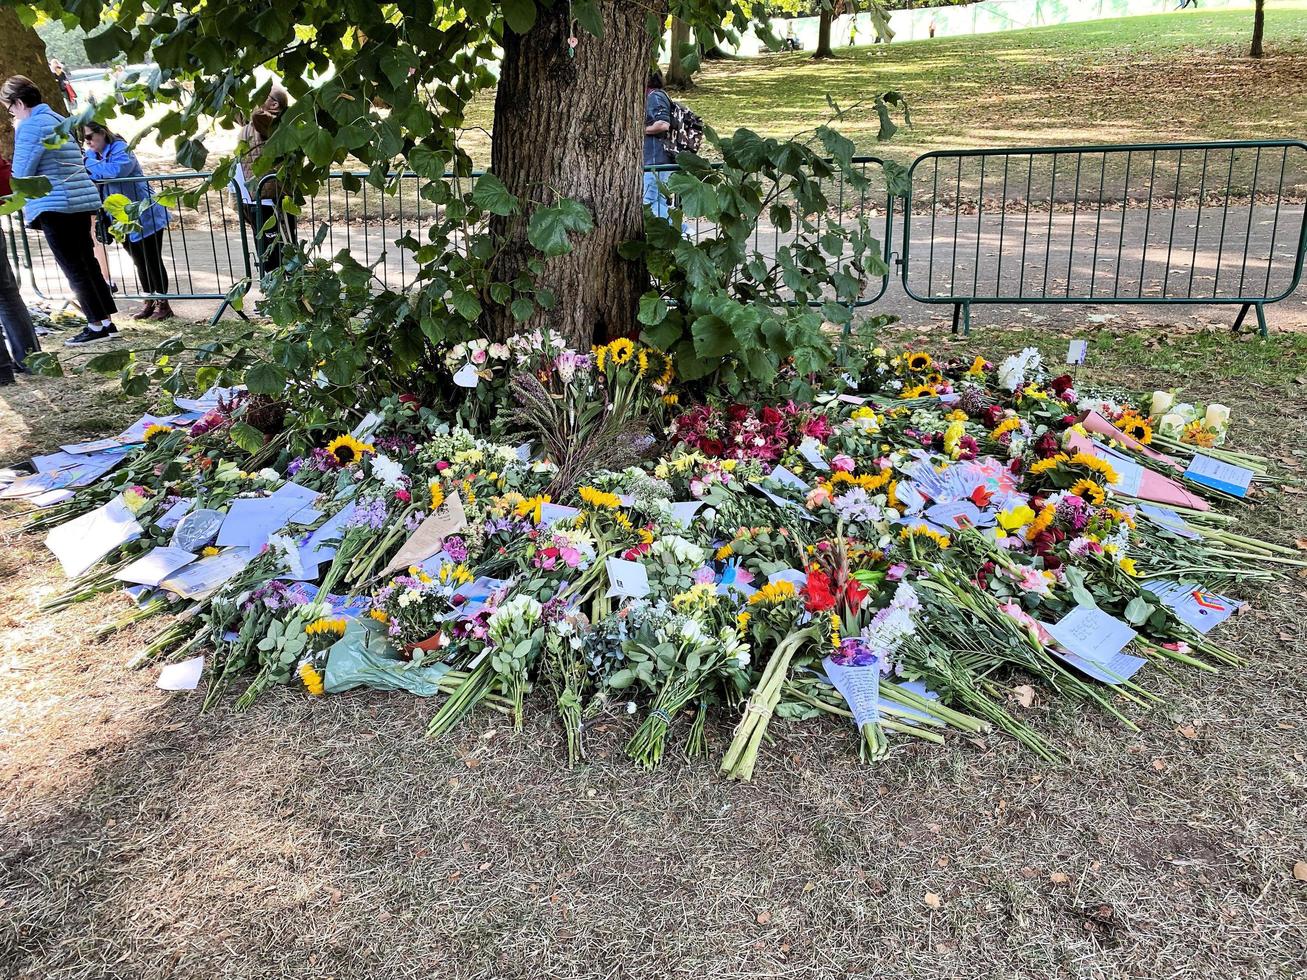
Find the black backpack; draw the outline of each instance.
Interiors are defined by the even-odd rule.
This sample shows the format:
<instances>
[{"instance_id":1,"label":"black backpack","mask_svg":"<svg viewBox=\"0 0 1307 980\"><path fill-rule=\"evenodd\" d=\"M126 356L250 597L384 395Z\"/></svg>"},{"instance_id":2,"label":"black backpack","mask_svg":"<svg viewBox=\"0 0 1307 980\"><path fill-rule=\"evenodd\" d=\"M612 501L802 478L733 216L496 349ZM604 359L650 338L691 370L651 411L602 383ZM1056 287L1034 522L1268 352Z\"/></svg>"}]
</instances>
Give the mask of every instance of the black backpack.
<instances>
[{"instance_id":1,"label":"black backpack","mask_svg":"<svg viewBox=\"0 0 1307 980\"><path fill-rule=\"evenodd\" d=\"M670 128L665 139L666 149L672 155L682 152L697 152L702 144L704 132L704 121L690 108L678 102L669 99L671 110Z\"/></svg>"}]
</instances>

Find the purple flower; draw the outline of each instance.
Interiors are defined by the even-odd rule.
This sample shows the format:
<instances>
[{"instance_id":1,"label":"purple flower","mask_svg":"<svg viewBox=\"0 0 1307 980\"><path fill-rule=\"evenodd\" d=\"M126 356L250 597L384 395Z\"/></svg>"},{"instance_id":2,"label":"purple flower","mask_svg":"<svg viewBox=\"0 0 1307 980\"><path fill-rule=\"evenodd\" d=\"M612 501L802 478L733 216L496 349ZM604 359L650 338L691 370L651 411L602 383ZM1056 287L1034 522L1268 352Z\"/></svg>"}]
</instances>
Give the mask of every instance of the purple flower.
<instances>
[{"instance_id":1,"label":"purple flower","mask_svg":"<svg viewBox=\"0 0 1307 980\"><path fill-rule=\"evenodd\" d=\"M292 477L297 474L304 464L304 459L301 457L297 457L288 464L286 472L288 476Z\"/></svg>"},{"instance_id":2,"label":"purple flower","mask_svg":"<svg viewBox=\"0 0 1307 980\"><path fill-rule=\"evenodd\" d=\"M373 531L380 531L384 525L387 515L386 501L381 497L361 498L357 504L353 513L345 523L345 529L366 528Z\"/></svg>"},{"instance_id":3,"label":"purple flower","mask_svg":"<svg viewBox=\"0 0 1307 980\"><path fill-rule=\"evenodd\" d=\"M466 560L468 556L468 551L467 546L464 540L461 536L454 535L446 538L443 543L443 549L452 561L456 563L462 562Z\"/></svg>"}]
</instances>

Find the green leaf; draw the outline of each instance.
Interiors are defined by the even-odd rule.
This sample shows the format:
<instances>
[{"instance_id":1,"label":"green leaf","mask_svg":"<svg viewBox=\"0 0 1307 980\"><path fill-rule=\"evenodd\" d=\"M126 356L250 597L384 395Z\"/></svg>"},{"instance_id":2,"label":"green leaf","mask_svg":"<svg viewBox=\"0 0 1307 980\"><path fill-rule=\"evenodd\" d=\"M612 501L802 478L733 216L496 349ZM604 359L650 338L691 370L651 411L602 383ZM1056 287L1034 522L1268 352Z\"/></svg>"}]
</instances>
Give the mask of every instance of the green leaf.
<instances>
[{"instance_id":1,"label":"green leaf","mask_svg":"<svg viewBox=\"0 0 1307 980\"><path fill-rule=\"evenodd\" d=\"M1133 626L1141 626L1147 621L1153 610L1153 606L1141 596L1136 596L1125 606L1124 615L1127 621Z\"/></svg>"},{"instance_id":2,"label":"green leaf","mask_svg":"<svg viewBox=\"0 0 1307 980\"><path fill-rule=\"evenodd\" d=\"M335 139L325 129L317 128L310 133L303 146L306 155L315 166L325 168L330 166L336 149Z\"/></svg>"},{"instance_id":3,"label":"green leaf","mask_svg":"<svg viewBox=\"0 0 1307 980\"><path fill-rule=\"evenodd\" d=\"M698 317L693 323L691 329L695 351L698 356L706 359L722 357L736 349L736 338L728 324L714 314Z\"/></svg>"},{"instance_id":4,"label":"green leaf","mask_svg":"<svg viewBox=\"0 0 1307 980\"><path fill-rule=\"evenodd\" d=\"M250 392L255 394L278 395L284 391L286 383L286 378L281 368L267 362L258 362L245 371L244 381Z\"/></svg>"},{"instance_id":5,"label":"green leaf","mask_svg":"<svg viewBox=\"0 0 1307 980\"><path fill-rule=\"evenodd\" d=\"M196 139L187 139L178 144L176 159L179 166L194 171L202 170L207 159L208 151L202 140Z\"/></svg>"},{"instance_id":6,"label":"green leaf","mask_svg":"<svg viewBox=\"0 0 1307 980\"><path fill-rule=\"evenodd\" d=\"M62 377L64 373L61 365L56 355L50 352L29 352L24 361L25 368L33 374L48 377Z\"/></svg>"},{"instance_id":7,"label":"green leaf","mask_svg":"<svg viewBox=\"0 0 1307 980\"><path fill-rule=\"evenodd\" d=\"M536 21L537 12L534 0L503 0L501 5L505 21L510 29L517 34L525 34L533 27Z\"/></svg>"},{"instance_id":8,"label":"green leaf","mask_svg":"<svg viewBox=\"0 0 1307 980\"><path fill-rule=\"evenodd\" d=\"M512 317L519 323L525 322L531 318L535 312L535 306L530 299L519 297L512 302L510 309Z\"/></svg>"},{"instance_id":9,"label":"green leaf","mask_svg":"<svg viewBox=\"0 0 1307 980\"><path fill-rule=\"evenodd\" d=\"M88 61L93 64L110 62L119 54L129 49L132 41L132 36L118 24L112 24L99 34L85 36L83 43Z\"/></svg>"},{"instance_id":10,"label":"green leaf","mask_svg":"<svg viewBox=\"0 0 1307 980\"><path fill-rule=\"evenodd\" d=\"M15 176L11 178L12 190L30 199L43 197L50 192L52 184L47 176L19 177Z\"/></svg>"},{"instance_id":11,"label":"green leaf","mask_svg":"<svg viewBox=\"0 0 1307 980\"><path fill-rule=\"evenodd\" d=\"M470 322L476 320L480 315L482 310L481 305L475 294L468 290L462 290L454 293L450 298L449 302L458 313L466 320Z\"/></svg>"},{"instance_id":12,"label":"green leaf","mask_svg":"<svg viewBox=\"0 0 1307 980\"><path fill-rule=\"evenodd\" d=\"M595 38L601 38L603 34L603 23L598 0L574 0L572 7L573 16L584 30Z\"/></svg>"},{"instance_id":13,"label":"green leaf","mask_svg":"<svg viewBox=\"0 0 1307 980\"><path fill-rule=\"evenodd\" d=\"M511 216L520 212L520 200L511 194L501 180L492 173L488 172L481 175L477 180L472 193L473 202L484 210L499 216Z\"/></svg>"},{"instance_id":14,"label":"green leaf","mask_svg":"<svg viewBox=\"0 0 1307 980\"><path fill-rule=\"evenodd\" d=\"M86 365L86 369L96 373L106 375L118 372L125 368L132 361L132 352L127 349L117 349L103 353L91 358Z\"/></svg>"},{"instance_id":15,"label":"green leaf","mask_svg":"<svg viewBox=\"0 0 1307 980\"><path fill-rule=\"evenodd\" d=\"M654 326L662 322L667 317L668 309L666 301L656 292L649 292L642 296L639 303L639 309L637 318L639 322L648 326Z\"/></svg>"},{"instance_id":16,"label":"green leaf","mask_svg":"<svg viewBox=\"0 0 1307 980\"><path fill-rule=\"evenodd\" d=\"M589 210L578 202L566 198L551 206L538 207L527 222L527 239L536 248L549 257L565 254L571 250L571 244L568 237L569 233L586 233L594 227Z\"/></svg>"}]
</instances>

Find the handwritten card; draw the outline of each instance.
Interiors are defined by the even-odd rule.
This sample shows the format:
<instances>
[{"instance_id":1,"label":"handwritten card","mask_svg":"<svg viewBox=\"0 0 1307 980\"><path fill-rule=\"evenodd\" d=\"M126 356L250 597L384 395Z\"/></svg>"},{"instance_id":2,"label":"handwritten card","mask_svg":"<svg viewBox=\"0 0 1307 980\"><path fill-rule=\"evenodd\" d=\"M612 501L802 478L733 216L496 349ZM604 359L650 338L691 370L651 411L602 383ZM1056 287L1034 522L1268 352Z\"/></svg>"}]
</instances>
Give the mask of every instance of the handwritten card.
<instances>
[{"instance_id":1,"label":"handwritten card","mask_svg":"<svg viewBox=\"0 0 1307 980\"><path fill-rule=\"evenodd\" d=\"M475 388L479 385L480 379L479 375L475 367L471 363L467 363L456 372L453 376L453 380L456 385L465 388Z\"/></svg>"},{"instance_id":2,"label":"handwritten card","mask_svg":"<svg viewBox=\"0 0 1307 980\"><path fill-rule=\"evenodd\" d=\"M1110 464L1115 472L1116 480L1109 485L1117 492L1131 496L1138 496L1143 479L1144 469L1141 465L1124 455L1095 442L1094 449L1097 456Z\"/></svg>"},{"instance_id":3,"label":"handwritten card","mask_svg":"<svg viewBox=\"0 0 1307 980\"><path fill-rule=\"evenodd\" d=\"M300 501L269 498L239 498L232 501L218 534L217 543L218 547L235 547L259 549L268 543L269 538L285 526L293 513L303 507Z\"/></svg>"},{"instance_id":4,"label":"handwritten card","mask_svg":"<svg viewBox=\"0 0 1307 980\"><path fill-rule=\"evenodd\" d=\"M382 421L382 417L375 412L369 411L359 423L351 432L352 437L361 441L366 442L378 428Z\"/></svg>"},{"instance_id":5,"label":"handwritten card","mask_svg":"<svg viewBox=\"0 0 1307 980\"><path fill-rule=\"evenodd\" d=\"M784 510L792 511L809 521L817 520L803 506L795 502L781 497L771 492L756 482L752 482L748 485L761 494L776 506Z\"/></svg>"},{"instance_id":6,"label":"handwritten card","mask_svg":"<svg viewBox=\"0 0 1307 980\"><path fill-rule=\"evenodd\" d=\"M445 538L464 529L468 525L460 495L455 493L448 496L440 508L428 516L401 547L380 574L384 577L419 564L442 549Z\"/></svg>"},{"instance_id":7,"label":"handwritten card","mask_svg":"<svg viewBox=\"0 0 1307 980\"><path fill-rule=\"evenodd\" d=\"M776 465L770 473L770 478L781 485L794 488L806 494L808 488L808 483L782 465Z\"/></svg>"},{"instance_id":8,"label":"handwritten card","mask_svg":"<svg viewBox=\"0 0 1307 980\"><path fill-rule=\"evenodd\" d=\"M1084 340L1071 340L1069 344L1066 360L1066 364L1071 365L1084 365L1087 356L1088 342Z\"/></svg>"},{"instance_id":9,"label":"handwritten card","mask_svg":"<svg viewBox=\"0 0 1307 980\"><path fill-rule=\"evenodd\" d=\"M671 519L685 527L689 528L697 512L703 505L703 501L670 502L667 507Z\"/></svg>"},{"instance_id":10,"label":"handwritten card","mask_svg":"<svg viewBox=\"0 0 1307 980\"><path fill-rule=\"evenodd\" d=\"M115 449L122 449L122 443L111 437L88 442L60 446L60 451L73 455L93 454Z\"/></svg>"},{"instance_id":11,"label":"handwritten card","mask_svg":"<svg viewBox=\"0 0 1307 980\"><path fill-rule=\"evenodd\" d=\"M551 503L544 503L541 507L541 524L548 526L563 520L568 520L574 518L580 514L580 509Z\"/></svg>"},{"instance_id":12,"label":"handwritten card","mask_svg":"<svg viewBox=\"0 0 1307 980\"><path fill-rule=\"evenodd\" d=\"M243 550L233 548L184 566L160 582L159 587L187 599L201 599L206 598L243 570L252 557Z\"/></svg>"},{"instance_id":13,"label":"handwritten card","mask_svg":"<svg viewBox=\"0 0 1307 980\"><path fill-rule=\"evenodd\" d=\"M827 677L843 697L853 714L856 727L861 730L864 725L879 722L879 688L880 670L878 665L842 665L830 657L826 657L823 662Z\"/></svg>"},{"instance_id":14,"label":"handwritten card","mask_svg":"<svg viewBox=\"0 0 1307 980\"><path fill-rule=\"evenodd\" d=\"M1219 491L1241 498L1247 495L1254 474L1252 470L1226 463L1213 457L1198 453L1192 459L1184 475L1189 480Z\"/></svg>"},{"instance_id":15,"label":"handwritten card","mask_svg":"<svg viewBox=\"0 0 1307 980\"><path fill-rule=\"evenodd\" d=\"M194 553L168 547L156 547L149 552L116 573L115 578L121 581L146 586L157 587L162 580L180 568L194 561L196 557Z\"/></svg>"},{"instance_id":16,"label":"handwritten card","mask_svg":"<svg viewBox=\"0 0 1307 980\"><path fill-rule=\"evenodd\" d=\"M1152 522L1182 538L1193 539L1199 539L1201 535L1189 525L1182 516L1169 508L1158 505L1140 504L1138 509L1149 518Z\"/></svg>"},{"instance_id":17,"label":"handwritten card","mask_svg":"<svg viewBox=\"0 0 1307 980\"><path fill-rule=\"evenodd\" d=\"M610 557L605 561L605 570L610 584L605 596L638 599L646 597L650 591L646 568L639 562Z\"/></svg>"},{"instance_id":18,"label":"handwritten card","mask_svg":"<svg viewBox=\"0 0 1307 980\"><path fill-rule=\"evenodd\" d=\"M807 463L815 469L822 471L828 471L830 467L822 455L820 442L812 437L807 437L800 444L798 448L799 453Z\"/></svg>"},{"instance_id":19,"label":"handwritten card","mask_svg":"<svg viewBox=\"0 0 1307 980\"><path fill-rule=\"evenodd\" d=\"M1162 579L1144 581L1143 588L1150 592L1175 612L1178 618L1201 633L1206 634L1229 618L1237 611L1241 604L1237 601L1203 589L1195 584Z\"/></svg>"},{"instance_id":20,"label":"handwritten card","mask_svg":"<svg viewBox=\"0 0 1307 980\"><path fill-rule=\"evenodd\" d=\"M925 511L925 517L934 524L944 526L952 532L976 528L994 523L993 515L983 514L976 505L968 501L961 500L932 506Z\"/></svg>"},{"instance_id":21,"label":"handwritten card","mask_svg":"<svg viewBox=\"0 0 1307 980\"><path fill-rule=\"evenodd\" d=\"M1092 606L1077 606L1057 623L1044 626L1067 655L1062 658L1091 676L1108 683L1119 683L1133 675L1146 661L1122 652L1138 635L1129 625Z\"/></svg>"},{"instance_id":22,"label":"handwritten card","mask_svg":"<svg viewBox=\"0 0 1307 980\"><path fill-rule=\"evenodd\" d=\"M59 560L67 577L75 578L87 571L114 549L140 536L143 530L119 495L98 508L50 530L44 542Z\"/></svg>"},{"instance_id":23,"label":"handwritten card","mask_svg":"<svg viewBox=\"0 0 1307 980\"><path fill-rule=\"evenodd\" d=\"M194 498L184 498L176 501L156 519L155 526L162 530L170 530L176 527L181 520L194 506L195 502Z\"/></svg>"}]
</instances>

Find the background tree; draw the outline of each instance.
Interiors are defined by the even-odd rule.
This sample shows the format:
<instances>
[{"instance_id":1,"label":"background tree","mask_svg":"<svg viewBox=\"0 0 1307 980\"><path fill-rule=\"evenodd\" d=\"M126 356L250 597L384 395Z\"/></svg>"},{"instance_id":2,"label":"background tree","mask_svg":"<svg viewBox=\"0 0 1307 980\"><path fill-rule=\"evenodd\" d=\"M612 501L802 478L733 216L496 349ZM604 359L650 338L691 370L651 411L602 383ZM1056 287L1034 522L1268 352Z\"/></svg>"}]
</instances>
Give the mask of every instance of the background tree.
<instances>
[{"instance_id":1,"label":"background tree","mask_svg":"<svg viewBox=\"0 0 1307 980\"><path fill-rule=\"evenodd\" d=\"M818 35L817 45L812 56L815 59L827 59L835 57L831 40L834 11L831 3L827 0L822 6L819 14Z\"/></svg>"},{"instance_id":2,"label":"background tree","mask_svg":"<svg viewBox=\"0 0 1307 980\"><path fill-rule=\"evenodd\" d=\"M49 70L45 43L33 29L37 19L31 10L24 11L24 17L20 18L19 12L9 6L0 9L0 81L15 73L25 75L34 81L51 107L61 113L67 112L63 94ZM12 119L7 112L0 110L0 151L7 157L13 157L13 132Z\"/></svg>"},{"instance_id":3,"label":"background tree","mask_svg":"<svg viewBox=\"0 0 1307 980\"><path fill-rule=\"evenodd\" d=\"M665 78L667 88L685 90L693 87L692 75L698 68L700 57L697 44L691 43L691 33L689 25L679 17L671 17L671 25L668 63L668 68Z\"/></svg>"},{"instance_id":4,"label":"background tree","mask_svg":"<svg viewBox=\"0 0 1307 980\"><path fill-rule=\"evenodd\" d=\"M1265 18L1264 7L1265 0L1256 0L1254 16L1254 23L1250 51L1250 57L1259 59L1263 57L1263 47L1264 25Z\"/></svg>"}]
</instances>

